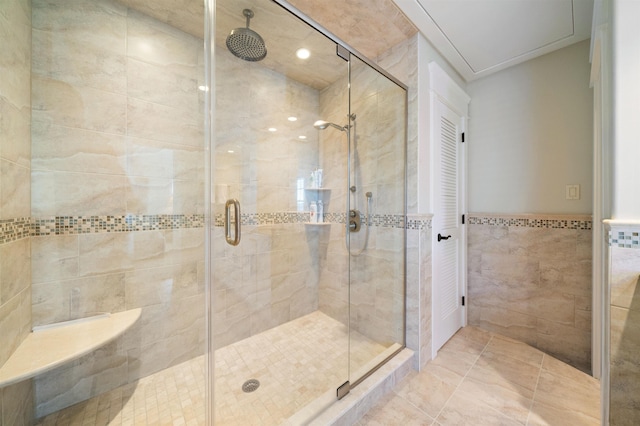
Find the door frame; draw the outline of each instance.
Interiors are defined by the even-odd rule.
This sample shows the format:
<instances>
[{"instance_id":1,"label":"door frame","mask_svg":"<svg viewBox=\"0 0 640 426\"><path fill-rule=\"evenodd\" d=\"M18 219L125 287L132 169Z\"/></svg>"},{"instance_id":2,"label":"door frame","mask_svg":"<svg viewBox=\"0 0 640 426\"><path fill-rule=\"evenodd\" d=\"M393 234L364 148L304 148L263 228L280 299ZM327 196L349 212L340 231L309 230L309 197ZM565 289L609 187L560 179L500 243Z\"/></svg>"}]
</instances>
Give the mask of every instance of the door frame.
<instances>
[{"instance_id":1,"label":"door frame","mask_svg":"<svg viewBox=\"0 0 640 426\"><path fill-rule=\"evenodd\" d=\"M440 102L457 114L461 117L461 130L465 135L465 142L460 144L460 208L460 212L467 219L460 229L460 257L459 262L460 294L466 298L467 292L467 235L466 226L468 222L467 201L467 146L469 139L467 132L468 112L468 106L471 99L467 93L435 62L430 62L428 66L429 70L430 116L430 155L432 160L430 169L431 179L431 204L435 212L435 185L440 181L436 178L434 163L439 159L435 159L436 136L434 132L436 102ZM432 320L431 358L436 358L438 349L434 340L436 322L435 313L435 300L432 296L431 314ZM467 325L467 314L468 302L462 308L462 327ZM432 254L436 249L437 241L432 231ZM432 262L432 276L436 275L437 264ZM432 280L431 294L435 294L435 280Z\"/></svg>"}]
</instances>

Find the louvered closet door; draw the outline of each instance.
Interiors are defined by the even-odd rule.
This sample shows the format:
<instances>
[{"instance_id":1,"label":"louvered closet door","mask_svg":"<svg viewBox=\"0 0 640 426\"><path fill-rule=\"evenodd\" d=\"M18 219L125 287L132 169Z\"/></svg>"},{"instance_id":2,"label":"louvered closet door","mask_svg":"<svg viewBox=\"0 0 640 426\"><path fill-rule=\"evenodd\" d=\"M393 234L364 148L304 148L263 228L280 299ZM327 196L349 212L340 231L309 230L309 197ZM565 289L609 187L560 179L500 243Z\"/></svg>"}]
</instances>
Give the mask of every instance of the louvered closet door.
<instances>
[{"instance_id":1,"label":"louvered closet door","mask_svg":"<svg viewBox=\"0 0 640 426\"><path fill-rule=\"evenodd\" d=\"M434 135L435 149L435 174L434 178L435 194L433 229L433 273L434 353L463 325L462 284L463 274L461 270L463 244L461 217L462 151L461 136L462 118L437 99L435 105Z\"/></svg>"}]
</instances>

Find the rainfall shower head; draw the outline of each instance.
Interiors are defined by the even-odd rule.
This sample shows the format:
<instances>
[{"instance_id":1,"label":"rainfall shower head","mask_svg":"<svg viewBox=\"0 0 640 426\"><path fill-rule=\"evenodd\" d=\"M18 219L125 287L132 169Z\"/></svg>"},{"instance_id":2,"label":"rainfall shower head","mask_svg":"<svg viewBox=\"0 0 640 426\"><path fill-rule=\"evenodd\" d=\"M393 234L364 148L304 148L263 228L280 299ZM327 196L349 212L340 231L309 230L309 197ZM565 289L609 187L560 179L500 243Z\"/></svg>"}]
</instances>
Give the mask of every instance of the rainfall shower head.
<instances>
[{"instance_id":1,"label":"rainfall shower head","mask_svg":"<svg viewBox=\"0 0 640 426\"><path fill-rule=\"evenodd\" d=\"M246 18L246 28L237 28L231 31L226 40L226 44L230 52L239 58L248 61L259 61L265 58L267 53L266 47L264 41L260 35L249 28L250 19L254 17L253 11L249 9L244 9L243 14Z\"/></svg>"},{"instance_id":2,"label":"rainfall shower head","mask_svg":"<svg viewBox=\"0 0 640 426\"><path fill-rule=\"evenodd\" d=\"M333 127L337 129L342 131L346 131L346 126L343 127L333 123L321 120L319 120L314 123L314 127L319 130L324 130L329 127Z\"/></svg>"}]
</instances>

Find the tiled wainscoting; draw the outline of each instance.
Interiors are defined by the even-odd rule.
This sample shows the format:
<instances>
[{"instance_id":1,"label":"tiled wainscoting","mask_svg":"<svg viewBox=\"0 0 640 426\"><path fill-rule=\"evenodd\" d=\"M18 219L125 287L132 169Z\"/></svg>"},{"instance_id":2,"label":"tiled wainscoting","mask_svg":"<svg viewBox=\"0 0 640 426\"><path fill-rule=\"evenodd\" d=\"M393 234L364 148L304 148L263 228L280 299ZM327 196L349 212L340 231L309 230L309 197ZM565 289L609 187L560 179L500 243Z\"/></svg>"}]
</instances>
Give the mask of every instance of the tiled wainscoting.
<instances>
[{"instance_id":1,"label":"tiled wainscoting","mask_svg":"<svg viewBox=\"0 0 640 426\"><path fill-rule=\"evenodd\" d=\"M470 214L468 230L468 314L469 324L525 342L550 354L586 372L591 370L592 224L590 216L563 215L522 215Z\"/></svg>"},{"instance_id":2,"label":"tiled wainscoting","mask_svg":"<svg viewBox=\"0 0 640 426\"><path fill-rule=\"evenodd\" d=\"M406 330L406 346L414 351L414 369L421 370L431 358L432 329L431 325L432 317L431 307L432 289L432 215L408 215L407 222L407 297Z\"/></svg>"},{"instance_id":3,"label":"tiled wainscoting","mask_svg":"<svg viewBox=\"0 0 640 426\"><path fill-rule=\"evenodd\" d=\"M610 288L610 383L609 390L610 396L609 421L611 425L633 425L640 424L640 412L637 405L640 398L640 339L640 277L640 224L620 224L612 222L608 233L610 250L609 278Z\"/></svg>"}]
</instances>

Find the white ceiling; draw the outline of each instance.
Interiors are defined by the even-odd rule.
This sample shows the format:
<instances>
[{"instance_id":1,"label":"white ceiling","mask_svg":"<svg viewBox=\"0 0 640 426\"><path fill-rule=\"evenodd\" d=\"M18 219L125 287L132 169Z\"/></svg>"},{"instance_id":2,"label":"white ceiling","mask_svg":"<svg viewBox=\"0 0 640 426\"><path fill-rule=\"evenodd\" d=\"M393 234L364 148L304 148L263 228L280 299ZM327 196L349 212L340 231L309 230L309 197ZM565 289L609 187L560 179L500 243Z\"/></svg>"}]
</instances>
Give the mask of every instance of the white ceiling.
<instances>
[{"instance_id":1,"label":"white ceiling","mask_svg":"<svg viewBox=\"0 0 640 426\"><path fill-rule=\"evenodd\" d=\"M393 0L426 37L467 81L473 80L589 38L591 34L593 0Z\"/></svg>"}]
</instances>

